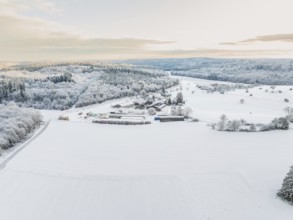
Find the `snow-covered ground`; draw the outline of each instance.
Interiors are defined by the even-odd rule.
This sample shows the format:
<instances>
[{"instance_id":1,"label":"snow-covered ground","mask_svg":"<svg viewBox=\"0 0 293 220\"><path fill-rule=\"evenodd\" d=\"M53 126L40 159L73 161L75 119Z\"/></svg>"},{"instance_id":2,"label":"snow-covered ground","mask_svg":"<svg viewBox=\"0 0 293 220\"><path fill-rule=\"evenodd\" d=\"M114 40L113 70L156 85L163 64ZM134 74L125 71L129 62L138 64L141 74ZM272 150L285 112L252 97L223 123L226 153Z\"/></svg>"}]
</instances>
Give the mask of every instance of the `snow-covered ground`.
<instances>
[{"instance_id":1,"label":"snow-covered ground","mask_svg":"<svg viewBox=\"0 0 293 220\"><path fill-rule=\"evenodd\" d=\"M155 220L204 220L208 219L223 220L274 220L278 219L291 220L293 215L293 207L275 196L281 186L282 180L292 164L293 149L292 144L293 130L250 133L228 132L213 131L206 122L215 122L223 112L231 119L243 118L255 122L269 122L275 117L284 116L283 108L291 104L283 101L285 97L293 101L293 92L287 87L277 86L276 91L281 89L284 93L266 93L267 86L263 86L261 91L258 87L249 90L248 94L243 90L237 90L223 95L218 93L210 94L196 88L196 84L212 83L207 81L185 78L182 83L183 96L187 101L186 105L193 108L193 116L202 121L198 123L185 122L155 123L149 125L135 126L107 125L93 124L79 116L78 112L106 112L111 110L110 106L122 100L117 100L81 109L72 109L61 114L71 117L69 122L55 120L61 113L53 111L43 112L46 120L53 119L46 130L11 160L0 172L0 219L15 220L49 220L80 219L115 220L119 219L132 220L142 219ZM240 98L245 98L245 105L239 102Z\"/></svg>"}]
</instances>

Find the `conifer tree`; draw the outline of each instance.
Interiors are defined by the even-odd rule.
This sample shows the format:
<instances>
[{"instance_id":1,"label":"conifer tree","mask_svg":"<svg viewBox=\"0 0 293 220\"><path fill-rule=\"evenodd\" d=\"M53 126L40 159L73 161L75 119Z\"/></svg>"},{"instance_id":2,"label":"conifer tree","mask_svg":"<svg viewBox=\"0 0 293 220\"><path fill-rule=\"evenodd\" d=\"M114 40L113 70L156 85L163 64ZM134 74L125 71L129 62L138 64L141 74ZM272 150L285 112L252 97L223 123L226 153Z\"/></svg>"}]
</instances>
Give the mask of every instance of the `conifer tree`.
<instances>
[{"instance_id":1,"label":"conifer tree","mask_svg":"<svg viewBox=\"0 0 293 220\"><path fill-rule=\"evenodd\" d=\"M277 194L280 197L290 202L293 202L293 166L292 166L283 181L282 187Z\"/></svg>"}]
</instances>

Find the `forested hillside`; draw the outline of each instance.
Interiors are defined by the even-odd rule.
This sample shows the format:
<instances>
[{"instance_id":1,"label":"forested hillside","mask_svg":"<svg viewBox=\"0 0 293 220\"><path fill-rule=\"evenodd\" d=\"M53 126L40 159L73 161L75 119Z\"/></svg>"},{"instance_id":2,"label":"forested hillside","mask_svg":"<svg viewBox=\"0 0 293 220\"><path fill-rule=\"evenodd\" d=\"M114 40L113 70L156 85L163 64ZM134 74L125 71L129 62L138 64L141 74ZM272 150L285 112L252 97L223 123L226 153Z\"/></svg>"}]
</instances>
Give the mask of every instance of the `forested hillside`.
<instances>
[{"instance_id":1,"label":"forested hillside","mask_svg":"<svg viewBox=\"0 0 293 220\"><path fill-rule=\"evenodd\" d=\"M39 126L42 120L42 117L39 111L32 109L20 108L13 103L9 103L8 105L0 105L0 151L5 150L12 147L17 143L23 140Z\"/></svg>"},{"instance_id":2,"label":"forested hillside","mask_svg":"<svg viewBox=\"0 0 293 220\"><path fill-rule=\"evenodd\" d=\"M67 109L73 106L79 107L102 102L106 100L136 95L147 92L153 92L176 85L178 81L171 78L164 71L147 68L139 68L128 65L113 64L71 63L63 63L61 64L30 64L14 66L0 71L0 104L12 101L16 102L19 106L30 107L41 109L57 109L62 110Z\"/></svg>"}]
</instances>

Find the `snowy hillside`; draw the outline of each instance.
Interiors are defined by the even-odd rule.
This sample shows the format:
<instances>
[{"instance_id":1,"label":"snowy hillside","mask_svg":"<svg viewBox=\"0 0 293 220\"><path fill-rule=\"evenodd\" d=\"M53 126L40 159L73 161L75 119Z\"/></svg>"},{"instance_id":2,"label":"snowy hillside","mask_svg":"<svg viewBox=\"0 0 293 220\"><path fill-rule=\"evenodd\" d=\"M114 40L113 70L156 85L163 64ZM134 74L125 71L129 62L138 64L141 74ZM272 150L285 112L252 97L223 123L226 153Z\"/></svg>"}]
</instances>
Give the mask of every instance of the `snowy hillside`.
<instances>
[{"instance_id":1,"label":"snowy hillside","mask_svg":"<svg viewBox=\"0 0 293 220\"><path fill-rule=\"evenodd\" d=\"M255 83L273 85L284 85L288 84L293 85L293 60L285 59L222 59L200 58L188 58L184 59L167 59L133 60L127 62L129 63L139 65L154 67L160 69L170 71L172 75L187 76L197 78L244 83L249 83L253 84Z\"/></svg>"}]
</instances>

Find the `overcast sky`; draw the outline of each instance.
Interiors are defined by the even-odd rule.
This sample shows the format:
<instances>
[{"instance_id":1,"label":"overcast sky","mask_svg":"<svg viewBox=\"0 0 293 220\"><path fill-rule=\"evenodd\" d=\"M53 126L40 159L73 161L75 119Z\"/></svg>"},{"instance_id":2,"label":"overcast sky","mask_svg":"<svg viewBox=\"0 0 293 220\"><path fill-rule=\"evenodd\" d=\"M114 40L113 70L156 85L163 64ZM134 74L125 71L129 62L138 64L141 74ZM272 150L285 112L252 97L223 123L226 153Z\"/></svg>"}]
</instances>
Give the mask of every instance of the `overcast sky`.
<instances>
[{"instance_id":1,"label":"overcast sky","mask_svg":"<svg viewBox=\"0 0 293 220\"><path fill-rule=\"evenodd\" d=\"M292 11L293 5L293 0L0 0L0 61L62 60L99 59L159 58L164 57L286 57L293 58L293 15Z\"/></svg>"}]
</instances>

